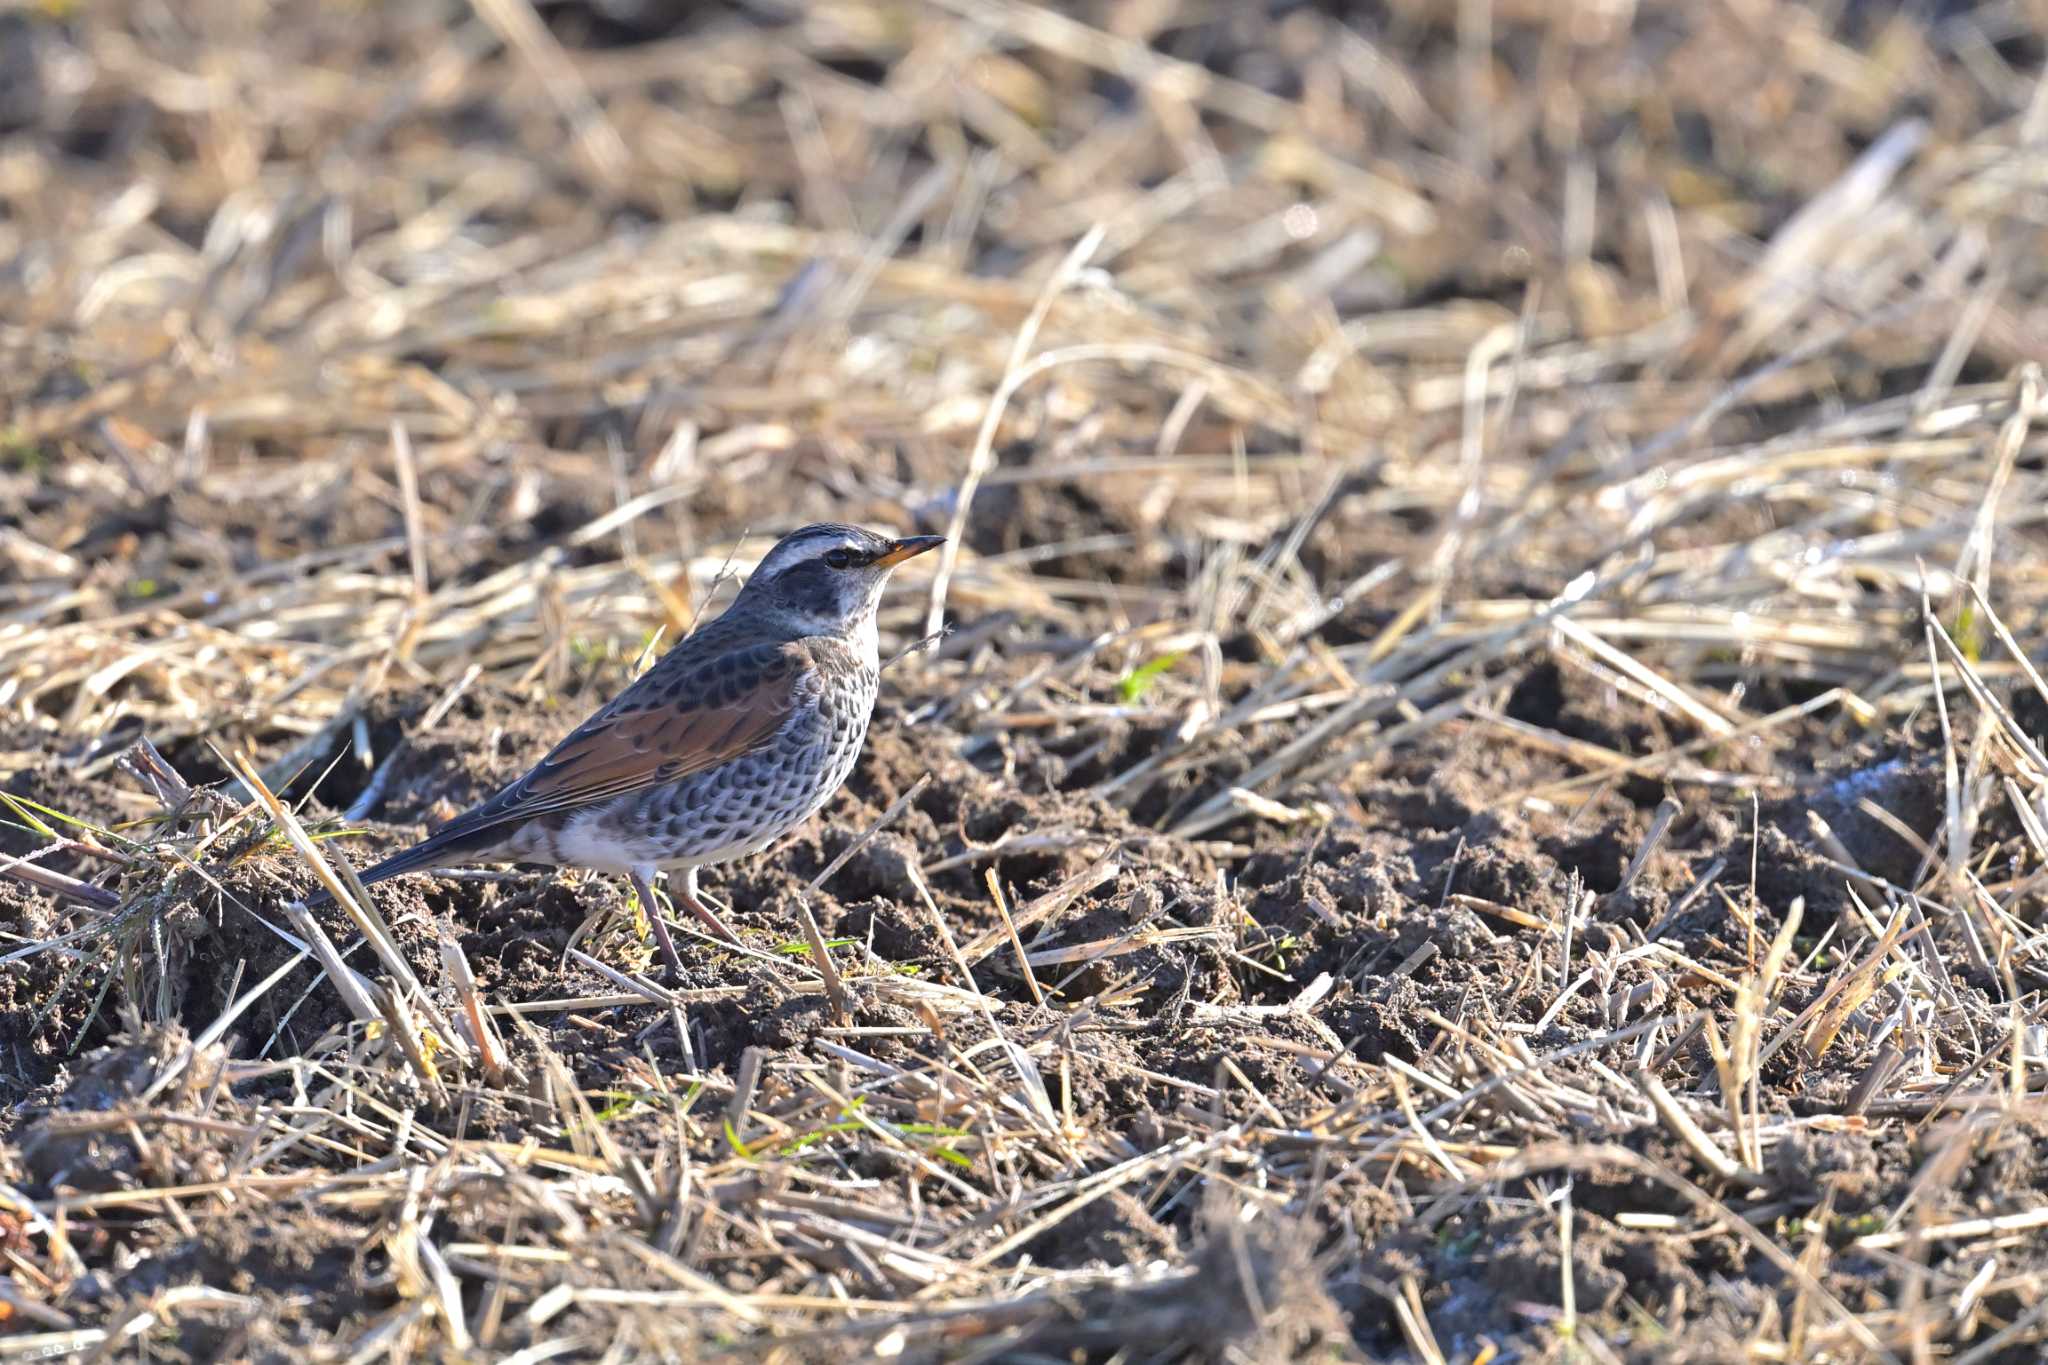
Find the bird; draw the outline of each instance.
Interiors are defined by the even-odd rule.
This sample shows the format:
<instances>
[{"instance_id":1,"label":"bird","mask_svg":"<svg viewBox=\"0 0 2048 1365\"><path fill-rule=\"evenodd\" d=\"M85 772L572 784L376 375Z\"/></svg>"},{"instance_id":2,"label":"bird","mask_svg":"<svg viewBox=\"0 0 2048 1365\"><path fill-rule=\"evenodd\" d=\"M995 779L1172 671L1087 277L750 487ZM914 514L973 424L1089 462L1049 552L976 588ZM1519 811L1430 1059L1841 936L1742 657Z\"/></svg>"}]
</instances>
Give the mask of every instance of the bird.
<instances>
[{"instance_id":1,"label":"bird","mask_svg":"<svg viewBox=\"0 0 2048 1365\"><path fill-rule=\"evenodd\" d=\"M647 913L668 964L680 975L684 966L653 899L652 884L659 871L680 872L680 903L723 940L739 940L699 894L697 870L763 850L814 814L845 782L865 742L880 674L876 612L885 585L896 567L945 543L943 536L890 537L846 524L818 523L789 532L772 547L723 613L691 632L517 779L407 848L360 874L365 887L399 876L467 863L517 862L581 868L628 878Z\"/></svg>"}]
</instances>

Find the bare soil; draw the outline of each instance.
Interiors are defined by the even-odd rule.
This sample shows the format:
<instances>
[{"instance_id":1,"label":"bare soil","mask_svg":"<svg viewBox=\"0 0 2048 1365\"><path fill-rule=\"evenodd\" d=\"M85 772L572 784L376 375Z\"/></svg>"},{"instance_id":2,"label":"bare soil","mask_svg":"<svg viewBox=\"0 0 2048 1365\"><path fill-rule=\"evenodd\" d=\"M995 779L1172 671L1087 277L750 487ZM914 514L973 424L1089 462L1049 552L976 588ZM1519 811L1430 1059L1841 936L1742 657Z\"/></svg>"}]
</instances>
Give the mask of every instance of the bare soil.
<instances>
[{"instance_id":1,"label":"bare soil","mask_svg":"<svg viewBox=\"0 0 2048 1365\"><path fill-rule=\"evenodd\" d=\"M2047 691L2030 672L2048 614L2040 218L2031 190L2042 51L2018 9L1939 6L1140 6L511 4L451 10L44 5L0 17L0 865L0 1357L133 1352L151 1359L1672 1360L2035 1360L2047 1335ZM883 691L860 765L820 816L774 850L706 873L744 950L689 934L673 980L627 887L576 872L505 868L395 880L371 897L391 958L337 905L313 914L382 1013L360 1020L287 912L324 883L242 775L256 770L325 858L366 867L509 781L706 611L776 532L819 518L959 534L942 639L917 652L936 584L922 560L885 604Z\"/></svg>"}]
</instances>

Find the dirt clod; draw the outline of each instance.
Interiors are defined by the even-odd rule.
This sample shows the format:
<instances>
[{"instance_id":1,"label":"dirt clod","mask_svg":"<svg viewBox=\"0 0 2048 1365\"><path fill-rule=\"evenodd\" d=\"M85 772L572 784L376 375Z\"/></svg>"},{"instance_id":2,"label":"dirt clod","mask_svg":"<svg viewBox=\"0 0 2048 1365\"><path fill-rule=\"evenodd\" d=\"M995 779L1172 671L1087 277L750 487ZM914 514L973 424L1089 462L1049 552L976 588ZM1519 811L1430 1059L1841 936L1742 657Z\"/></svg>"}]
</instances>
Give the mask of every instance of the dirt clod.
<instances>
[{"instance_id":1,"label":"dirt clod","mask_svg":"<svg viewBox=\"0 0 2048 1365\"><path fill-rule=\"evenodd\" d=\"M2042 1093L2048 1072L2048 696L2034 667L2048 623L2039 41L2017 5L998 3L324 5L49 1L0 20L0 1352L263 1360L2034 1360L2048 1341ZM722 610L776 535L823 520L957 536L952 559L904 564L879 608L880 702L851 778L777 848L702 871L740 947L679 921L680 972L618 878L533 866L439 870L301 914L328 866L366 868L514 779L657 654Z\"/></svg>"}]
</instances>

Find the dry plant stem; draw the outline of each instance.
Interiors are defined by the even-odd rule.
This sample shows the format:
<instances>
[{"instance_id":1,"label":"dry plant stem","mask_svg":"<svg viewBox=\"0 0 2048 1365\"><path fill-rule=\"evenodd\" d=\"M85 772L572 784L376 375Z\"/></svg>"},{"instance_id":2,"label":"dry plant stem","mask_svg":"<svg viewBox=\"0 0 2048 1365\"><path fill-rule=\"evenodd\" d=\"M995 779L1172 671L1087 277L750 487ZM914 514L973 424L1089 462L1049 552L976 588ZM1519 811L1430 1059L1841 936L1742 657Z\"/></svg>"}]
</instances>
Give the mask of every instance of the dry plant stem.
<instances>
[{"instance_id":1,"label":"dry plant stem","mask_svg":"<svg viewBox=\"0 0 2048 1365\"><path fill-rule=\"evenodd\" d=\"M812 913L807 899L799 899L800 923L813 959L821 976L835 1018L843 1023L851 1019L850 997L830 955L829 949Z\"/></svg>"},{"instance_id":2,"label":"dry plant stem","mask_svg":"<svg viewBox=\"0 0 2048 1365\"><path fill-rule=\"evenodd\" d=\"M1642 1071L1633 1078L1666 1125L1721 1180L1732 1183L1739 1182L1755 1189L1767 1189L1770 1183L1767 1177L1744 1168L1720 1150L1690 1116L1686 1114L1670 1091L1652 1074Z\"/></svg>"},{"instance_id":3,"label":"dry plant stem","mask_svg":"<svg viewBox=\"0 0 2048 1365\"><path fill-rule=\"evenodd\" d=\"M290 810L280 803L245 756L239 762L244 783L281 829L296 852L313 868L330 896L348 913L372 948L410 998L423 1011L449 1046L461 1056L466 1048L426 994L370 900L357 894L361 889L358 881L353 890L344 886ZM347 880L356 882L351 869Z\"/></svg>"},{"instance_id":4,"label":"dry plant stem","mask_svg":"<svg viewBox=\"0 0 2048 1365\"><path fill-rule=\"evenodd\" d=\"M288 902L284 908L295 929L304 940L354 1018L360 1022L372 1022L381 1019L381 1013L368 995L365 982L342 961L332 942L304 906Z\"/></svg>"},{"instance_id":5,"label":"dry plant stem","mask_svg":"<svg viewBox=\"0 0 2048 1365\"><path fill-rule=\"evenodd\" d=\"M165 25L130 0L1 17L0 318L0 1168L0 1354L663 1359L703 1354L1048 1360L1487 1358L2022 1359L2048 1345L2047 1183L2028 1159L2048 1040L2048 684L2031 655L2048 614L2048 437L2033 329L2048 289L2034 227L2048 88L2005 7L1583 6L1459 1L1423 23L1365 26L1349 6L938 4L708 8L678 28L654 8L482 0L455 26L290 1ZM844 792L786 846L721 870L771 939L738 945L637 877L662 971L576 951L565 887L518 871L411 878L364 898L351 867L516 776L581 710L713 613L775 532L814 519L955 532L881 603L876 725ZM339 908L275 914L312 874Z\"/></svg>"},{"instance_id":6,"label":"dry plant stem","mask_svg":"<svg viewBox=\"0 0 2048 1365\"><path fill-rule=\"evenodd\" d=\"M1009 360L999 384L990 398L974 442L932 580L925 632L928 637L941 631L948 587L955 570L961 541L978 487L993 462L993 445L997 426L1013 394L1035 371L1026 369L1027 358L1054 300L1085 267L1103 240L1104 228L1099 224L1092 226L1059 263L1015 337Z\"/></svg>"},{"instance_id":7,"label":"dry plant stem","mask_svg":"<svg viewBox=\"0 0 2048 1365\"><path fill-rule=\"evenodd\" d=\"M504 1083L508 1066L504 1045L490 1016L463 949L455 939L444 937L440 944L444 968L454 988L462 1009L461 1018L476 1049L486 1084L499 1085Z\"/></svg>"},{"instance_id":8,"label":"dry plant stem","mask_svg":"<svg viewBox=\"0 0 2048 1365\"><path fill-rule=\"evenodd\" d=\"M26 856L9 858L0 863L0 874L49 892L103 910L114 910L121 904L116 894L64 874L36 866Z\"/></svg>"}]
</instances>

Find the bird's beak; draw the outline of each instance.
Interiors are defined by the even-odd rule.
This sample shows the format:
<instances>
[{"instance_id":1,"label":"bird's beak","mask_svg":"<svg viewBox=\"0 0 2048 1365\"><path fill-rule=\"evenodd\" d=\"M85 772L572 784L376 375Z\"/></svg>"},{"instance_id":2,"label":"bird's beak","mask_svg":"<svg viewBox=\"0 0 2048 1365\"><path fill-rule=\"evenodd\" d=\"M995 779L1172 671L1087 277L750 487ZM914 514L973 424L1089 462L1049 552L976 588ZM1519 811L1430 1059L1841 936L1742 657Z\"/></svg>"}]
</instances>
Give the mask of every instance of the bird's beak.
<instances>
[{"instance_id":1,"label":"bird's beak","mask_svg":"<svg viewBox=\"0 0 2048 1365\"><path fill-rule=\"evenodd\" d=\"M893 541L887 550L873 562L879 567L892 567L909 559L937 548L945 543L945 537L928 535L909 537Z\"/></svg>"}]
</instances>

